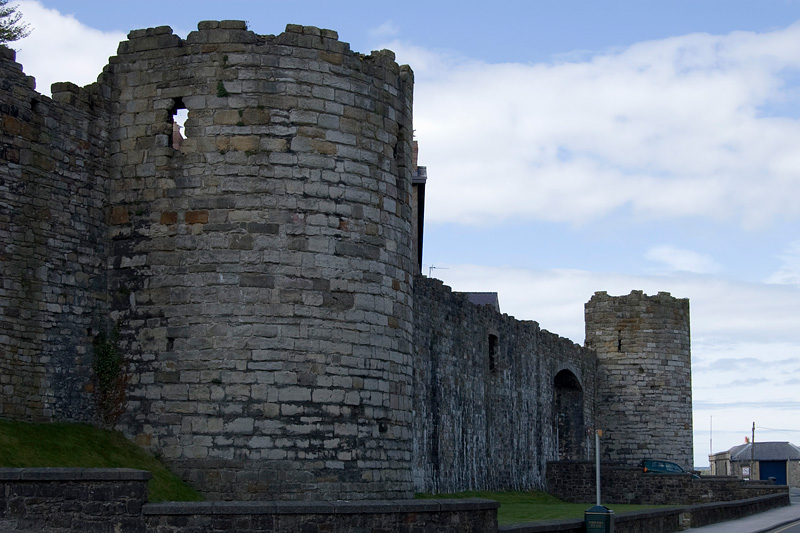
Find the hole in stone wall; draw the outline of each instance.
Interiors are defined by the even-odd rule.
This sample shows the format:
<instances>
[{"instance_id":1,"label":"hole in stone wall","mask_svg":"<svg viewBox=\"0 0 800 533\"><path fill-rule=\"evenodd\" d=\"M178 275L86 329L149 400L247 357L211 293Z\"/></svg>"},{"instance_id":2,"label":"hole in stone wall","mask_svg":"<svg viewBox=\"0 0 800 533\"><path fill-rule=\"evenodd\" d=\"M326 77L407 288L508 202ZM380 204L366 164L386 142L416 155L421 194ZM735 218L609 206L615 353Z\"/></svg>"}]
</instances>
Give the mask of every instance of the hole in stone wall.
<instances>
[{"instance_id":1,"label":"hole in stone wall","mask_svg":"<svg viewBox=\"0 0 800 533\"><path fill-rule=\"evenodd\" d=\"M495 372L497 368L497 361L498 347L499 341L498 336L493 334L489 334L488 340L489 346L489 369L491 372Z\"/></svg>"},{"instance_id":2,"label":"hole in stone wall","mask_svg":"<svg viewBox=\"0 0 800 533\"><path fill-rule=\"evenodd\" d=\"M172 129L172 141L171 143L174 150L179 150L183 141L187 138L185 127L185 123L188 118L188 110L180 97L174 100L174 106L171 111Z\"/></svg>"}]
</instances>

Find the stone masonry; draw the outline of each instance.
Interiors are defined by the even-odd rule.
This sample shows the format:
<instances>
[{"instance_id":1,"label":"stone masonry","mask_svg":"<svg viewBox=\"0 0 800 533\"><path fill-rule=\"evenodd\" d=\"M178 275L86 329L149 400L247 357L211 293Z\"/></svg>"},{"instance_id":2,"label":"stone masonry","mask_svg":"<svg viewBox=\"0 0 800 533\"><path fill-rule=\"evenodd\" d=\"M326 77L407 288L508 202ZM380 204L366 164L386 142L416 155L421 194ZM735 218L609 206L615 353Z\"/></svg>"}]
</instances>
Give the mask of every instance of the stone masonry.
<instances>
[{"instance_id":1,"label":"stone masonry","mask_svg":"<svg viewBox=\"0 0 800 533\"><path fill-rule=\"evenodd\" d=\"M597 426L604 431L601 447L607 459L636 466L642 458L660 458L673 461L690 470L693 466L689 308L688 299L677 299L664 292L649 297L640 291L633 291L628 296L612 297L604 292L597 292L585 306L586 322L586 346L596 351L599 365L596 410Z\"/></svg>"},{"instance_id":2,"label":"stone masonry","mask_svg":"<svg viewBox=\"0 0 800 533\"><path fill-rule=\"evenodd\" d=\"M90 389L91 361L91 341L101 318L108 316L105 264L108 253L107 231L105 222L108 145L107 116L90 104L98 95L98 87L91 87L79 93L73 84L53 84L53 99L35 93L33 79L24 75L11 50L0 47L0 195L0 269L0 355L0 416L31 420L68 419L88 420L93 413Z\"/></svg>"},{"instance_id":3,"label":"stone masonry","mask_svg":"<svg viewBox=\"0 0 800 533\"><path fill-rule=\"evenodd\" d=\"M254 34L241 21L206 21L183 40L166 27L133 30L93 84L80 88L67 82L52 85L52 99L39 94L10 49L0 48L0 418L95 421L92 340L119 327L117 348L129 363L128 407L116 427L156 454L212 500L408 499L415 491L451 491L487 488L544 488L547 460L588 458L593 450L592 427L609 428L608 459L632 461L647 452L692 464L688 302L664 295L611 297L599 292L587 306L587 348L481 305L419 274L421 211L412 196L412 72L388 51L357 54L332 31L290 24L280 36ZM175 115L186 110L185 136L175 136Z\"/></svg>"},{"instance_id":4,"label":"stone masonry","mask_svg":"<svg viewBox=\"0 0 800 533\"><path fill-rule=\"evenodd\" d=\"M437 280L420 277L415 280L415 358L414 475L415 489L424 492L459 492L479 486L488 490L543 488L547 457L558 458L560 452L566 453L565 459L586 459L590 451L586 441L586 429L593 426L593 402L597 359L593 353L566 339L541 329L536 322L518 320L499 313L490 305L477 306L470 303L465 295L451 292ZM567 451L568 439L556 428L572 426L579 439L575 448ZM560 376L569 375L579 388L576 396L562 386ZM570 401L559 401L563 395Z\"/></svg>"},{"instance_id":5,"label":"stone masonry","mask_svg":"<svg viewBox=\"0 0 800 533\"><path fill-rule=\"evenodd\" d=\"M412 73L385 50L367 57L353 52L331 31L291 25L279 36L257 36L242 21L204 22L183 41L166 27L132 31L95 84L83 89L55 85L53 101L37 94L7 49L3 53L3 195L2 227L4 247L3 416L82 419L91 418L91 337L118 322L122 331L121 348L131 361L129 411L119 424L134 440L159 452L181 474L214 497L233 494L294 499L313 493L333 498L400 497L411 495L411 248L410 167ZM186 137L178 148L172 145L173 113L187 108Z\"/></svg>"},{"instance_id":6,"label":"stone masonry","mask_svg":"<svg viewBox=\"0 0 800 533\"><path fill-rule=\"evenodd\" d=\"M396 64L390 51L367 56L354 53L330 31L291 25L279 37L258 37L239 22L204 22L183 41L164 28L133 31L105 72L115 113L111 149L111 283L113 318L122 322L135 367L129 414L122 424L137 441L157 449L181 474L216 497L242 492L278 499L313 494L342 499L410 496L411 320L410 167L412 72ZM186 137L178 150L171 145L172 112L187 108Z\"/></svg>"}]
</instances>

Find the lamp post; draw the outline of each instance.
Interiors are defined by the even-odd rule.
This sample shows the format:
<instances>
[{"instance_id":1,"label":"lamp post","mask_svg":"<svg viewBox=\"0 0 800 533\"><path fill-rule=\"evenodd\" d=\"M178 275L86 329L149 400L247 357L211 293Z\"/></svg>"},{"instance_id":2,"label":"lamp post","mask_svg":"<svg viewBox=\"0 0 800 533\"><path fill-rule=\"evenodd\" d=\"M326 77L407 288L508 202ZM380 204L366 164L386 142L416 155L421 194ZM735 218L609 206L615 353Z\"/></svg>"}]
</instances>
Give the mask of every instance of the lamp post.
<instances>
[{"instance_id":1,"label":"lamp post","mask_svg":"<svg viewBox=\"0 0 800 533\"><path fill-rule=\"evenodd\" d=\"M601 491L600 466L600 459L599 440L602 435L602 430L598 428L595 432L595 456L596 478L596 505L599 506L601 505Z\"/></svg>"},{"instance_id":2,"label":"lamp post","mask_svg":"<svg viewBox=\"0 0 800 533\"><path fill-rule=\"evenodd\" d=\"M596 480L596 506L586 511L584 520L585 530L588 533L613 533L614 511L601 505L600 454L599 445L603 430L595 429L595 458Z\"/></svg>"}]
</instances>

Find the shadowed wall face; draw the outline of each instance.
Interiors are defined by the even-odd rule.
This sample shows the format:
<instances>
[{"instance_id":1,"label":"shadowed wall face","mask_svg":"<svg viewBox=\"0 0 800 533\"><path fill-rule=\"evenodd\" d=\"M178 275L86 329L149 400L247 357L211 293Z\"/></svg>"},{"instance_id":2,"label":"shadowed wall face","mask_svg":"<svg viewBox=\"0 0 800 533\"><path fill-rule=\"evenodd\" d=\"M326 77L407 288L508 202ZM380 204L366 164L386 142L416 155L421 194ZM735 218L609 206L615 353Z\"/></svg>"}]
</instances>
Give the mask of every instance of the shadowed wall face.
<instances>
[{"instance_id":1,"label":"shadowed wall face","mask_svg":"<svg viewBox=\"0 0 800 533\"><path fill-rule=\"evenodd\" d=\"M52 99L35 92L33 78L25 76L11 49L0 46L0 417L39 421L62 419L88 421L93 419L91 340L106 323L103 318L108 316L106 284L107 227L104 212L107 197L105 189L109 172L108 122L97 86L82 92L70 83L53 84Z\"/></svg>"},{"instance_id":2,"label":"shadowed wall face","mask_svg":"<svg viewBox=\"0 0 800 533\"><path fill-rule=\"evenodd\" d=\"M541 329L536 322L518 320L498 313L492 305L474 305L464 294L454 293L439 280L415 277L415 318L414 479L415 490L419 492L455 492L467 490L515 490L545 489L546 462L560 457L586 459L583 424L592 425L596 362L594 354L569 340Z\"/></svg>"}]
</instances>

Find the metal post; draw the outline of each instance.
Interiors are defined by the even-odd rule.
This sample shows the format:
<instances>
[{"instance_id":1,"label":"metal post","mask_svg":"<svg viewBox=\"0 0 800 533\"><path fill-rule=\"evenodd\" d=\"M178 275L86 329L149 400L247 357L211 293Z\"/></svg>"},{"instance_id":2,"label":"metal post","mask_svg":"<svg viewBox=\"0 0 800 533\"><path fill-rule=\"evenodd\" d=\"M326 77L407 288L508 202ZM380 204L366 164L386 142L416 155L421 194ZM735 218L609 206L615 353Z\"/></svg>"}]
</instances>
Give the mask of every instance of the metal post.
<instances>
[{"instance_id":1,"label":"metal post","mask_svg":"<svg viewBox=\"0 0 800 533\"><path fill-rule=\"evenodd\" d=\"M750 468L750 473L749 477L751 481L754 480L754 459L755 437L755 422L753 422L752 429L751 447Z\"/></svg>"},{"instance_id":2,"label":"metal post","mask_svg":"<svg viewBox=\"0 0 800 533\"><path fill-rule=\"evenodd\" d=\"M710 415L710 448L709 455L713 455L713 415Z\"/></svg>"},{"instance_id":3,"label":"metal post","mask_svg":"<svg viewBox=\"0 0 800 533\"><path fill-rule=\"evenodd\" d=\"M601 497L600 474L600 461L599 440L602 430L595 430L595 441L596 459L595 463L596 469L596 505L599 506L601 505Z\"/></svg>"}]
</instances>

